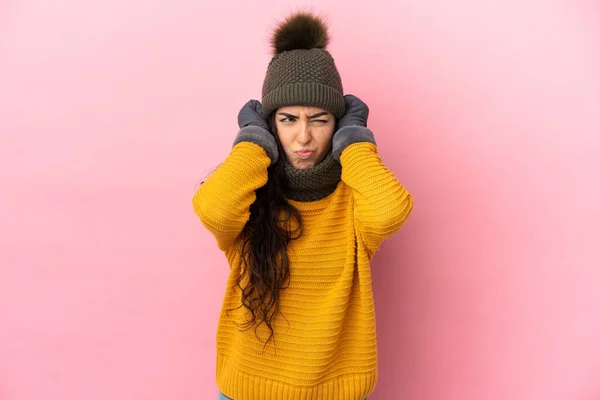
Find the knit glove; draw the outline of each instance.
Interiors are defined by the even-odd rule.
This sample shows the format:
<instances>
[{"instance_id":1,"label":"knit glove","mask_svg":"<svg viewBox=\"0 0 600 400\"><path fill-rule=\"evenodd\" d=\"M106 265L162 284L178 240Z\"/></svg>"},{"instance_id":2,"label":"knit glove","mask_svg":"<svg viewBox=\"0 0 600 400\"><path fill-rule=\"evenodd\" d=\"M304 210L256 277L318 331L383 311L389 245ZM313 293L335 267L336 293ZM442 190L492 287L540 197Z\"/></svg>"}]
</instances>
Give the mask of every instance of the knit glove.
<instances>
[{"instance_id":1,"label":"knit glove","mask_svg":"<svg viewBox=\"0 0 600 400\"><path fill-rule=\"evenodd\" d=\"M369 113L369 109L367 105L361 100L357 97L349 94L349 95L344 96L346 106L346 110L344 115L339 121L338 125L340 129L347 126L361 126L366 127Z\"/></svg>"},{"instance_id":2,"label":"knit glove","mask_svg":"<svg viewBox=\"0 0 600 400\"><path fill-rule=\"evenodd\" d=\"M373 134L366 126L369 113L369 108L364 102L357 97L352 95L344 95L346 107L346 111L343 117L338 121L338 130L334 133L332 141L332 154L335 159L339 161L341 154L345 148L354 143L365 142L376 144Z\"/></svg>"},{"instance_id":3,"label":"knit glove","mask_svg":"<svg viewBox=\"0 0 600 400\"><path fill-rule=\"evenodd\" d=\"M247 126L258 126L268 131L269 127L268 123L262 115L262 107L261 103L257 100L250 100L243 106L239 112L238 117L238 125L240 129Z\"/></svg>"},{"instance_id":4,"label":"knit glove","mask_svg":"<svg viewBox=\"0 0 600 400\"><path fill-rule=\"evenodd\" d=\"M277 144L274 137L270 132L268 122L262 115L262 104L257 100L250 100L242 107L238 114L238 125L240 129L233 143L233 147L241 142L251 142L262 146L268 154L271 160L271 164L275 163L278 158L278 153Z\"/></svg>"}]
</instances>

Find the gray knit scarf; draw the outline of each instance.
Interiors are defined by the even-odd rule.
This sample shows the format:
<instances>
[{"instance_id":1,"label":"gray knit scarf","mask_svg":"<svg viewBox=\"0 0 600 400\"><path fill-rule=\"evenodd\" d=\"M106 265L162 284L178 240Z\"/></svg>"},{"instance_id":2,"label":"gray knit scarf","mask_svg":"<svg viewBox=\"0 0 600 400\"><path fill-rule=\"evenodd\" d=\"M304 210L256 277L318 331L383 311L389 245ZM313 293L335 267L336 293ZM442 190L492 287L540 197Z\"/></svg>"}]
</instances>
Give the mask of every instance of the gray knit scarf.
<instances>
[{"instance_id":1,"label":"gray knit scarf","mask_svg":"<svg viewBox=\"0 0 600 400\"><path fill-rule=\"evenodd\" d=\"M341 164L335 159L330 151L324 160L314 167L303 169L298 169L294 167L286 161L285 164L285 170L288 180L288 188L285 193L287 198L296 201L315 201L323 198L334 192L341 178Z\"/></svg>"}]
</instances>

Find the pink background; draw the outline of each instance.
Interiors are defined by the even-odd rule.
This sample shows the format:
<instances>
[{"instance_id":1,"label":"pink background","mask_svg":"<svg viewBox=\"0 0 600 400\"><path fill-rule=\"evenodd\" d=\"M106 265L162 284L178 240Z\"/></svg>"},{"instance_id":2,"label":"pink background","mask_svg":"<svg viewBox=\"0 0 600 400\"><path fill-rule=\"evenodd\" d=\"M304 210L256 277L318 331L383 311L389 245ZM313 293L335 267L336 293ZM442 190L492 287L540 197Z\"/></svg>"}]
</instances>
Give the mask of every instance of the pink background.
<instances>
[{"instance_id":1,"label":"pink background","mask_svg":"<svg viewBox=\"0 0 600 400\"><path fill-rule=\"evenodd\" d=\"M227 155L237 129L236 113L249 98L258 98L269 57L268 34L275 21L297 7L292 1L147 1L3 0L0 4L0 400L214 399L214 333L228 269L224 258L192 212L191 199L199 181ZM373 264L380 340L380 381L372 399L435 400L600 400L600 258L598 233L600 198L600 7L593 1L552 0L470 1L319 1L319 8L329 19L333 37L331 47L348 92L363 98L371 108L370 124L377 137L383 159L415 196L415 212L399 235L385 243Z\"/></svg>"}]
</instances>

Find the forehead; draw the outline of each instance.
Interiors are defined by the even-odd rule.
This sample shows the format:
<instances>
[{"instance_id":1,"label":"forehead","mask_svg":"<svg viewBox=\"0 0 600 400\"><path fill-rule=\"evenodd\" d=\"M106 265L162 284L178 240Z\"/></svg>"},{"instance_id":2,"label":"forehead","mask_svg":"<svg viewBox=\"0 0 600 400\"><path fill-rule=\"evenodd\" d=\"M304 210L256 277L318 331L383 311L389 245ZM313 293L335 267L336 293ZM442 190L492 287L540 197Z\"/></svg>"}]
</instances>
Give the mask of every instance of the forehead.
<instances>
[{"instance_id":1,"label":"forehead","mask_svg":"<svg viewBox=\"0 0 600 400\"><path fill-rule=\"evenodd\" d=\"M318 113L325 112L329 112L323 108L308 106L286 106L284 107L280 107L277 111L278 113L281 112L300 116L305 115L312 115Z\"/></svg>"}]
</instances>

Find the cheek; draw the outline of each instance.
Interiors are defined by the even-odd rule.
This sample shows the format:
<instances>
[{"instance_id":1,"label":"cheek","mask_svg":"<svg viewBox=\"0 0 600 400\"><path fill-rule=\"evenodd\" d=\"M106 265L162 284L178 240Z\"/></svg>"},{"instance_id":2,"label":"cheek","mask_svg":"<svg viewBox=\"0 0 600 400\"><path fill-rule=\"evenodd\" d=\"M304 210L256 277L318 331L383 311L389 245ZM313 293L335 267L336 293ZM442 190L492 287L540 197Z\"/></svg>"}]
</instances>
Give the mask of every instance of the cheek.
<instances>
[{"instance_id":1,"label":"cheek","mask_svg":"<svg viewBox=\"0 0 600 400\"><path fill-rule=\"evenodd\" d=\"M285 130L278 129L277 131L277 135L279 139L279 140L283 146L287 145L289 141L289 136L290 135L286 134Z\"/></svg>"},{"instance_id":2,"label":"cheek","mask_svg":"<svg viewBox=\"0 0 600 400\"><path fill-rule=\"evenodd\" d=\"M334 125L330 125L332 126L323 127L323 128L319 133L319 140L321 144L325 145L331 142L333 136L334 130Z\"/></svg>"},{"instance_id":3,"label":"cheek","mask_svg":"<svg viewBox=\"0 0 600 400\"><path fill-rule=\"evenodd\" d=\"M281 145L286 152L289 150L292 140L290 140L291 135L287 134L287 136L285 130L278 130L277 132L277 136Z\"/></svg>"}]
</instances>

